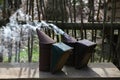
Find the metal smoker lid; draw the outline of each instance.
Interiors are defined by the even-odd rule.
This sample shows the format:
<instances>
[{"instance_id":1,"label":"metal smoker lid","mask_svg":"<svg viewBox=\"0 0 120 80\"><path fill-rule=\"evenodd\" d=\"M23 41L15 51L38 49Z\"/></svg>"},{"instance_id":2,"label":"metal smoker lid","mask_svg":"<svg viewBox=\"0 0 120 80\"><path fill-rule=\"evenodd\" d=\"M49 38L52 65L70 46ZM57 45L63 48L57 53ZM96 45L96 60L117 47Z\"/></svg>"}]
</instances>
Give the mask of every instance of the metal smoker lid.
<instances>
[{"instance_id":1,"label":"metal smoker lid","mask_svg":"<svg viewBox=\"0 0 120 80\"><path fill-rule=\"evenodd\" d=\"M61 39L62 39L63 42L71 43L75 43L77 40L71 36L65 33L66 34L63 34Z\"/></svg>"},{"instance_id":2,"label":"metal smoker lid","mask_svg":"<svg viewBox=\"0 0 120 80\"><path fill-rule=\"evenodd\" d=\"M84 44L82 45L89 46L96 46L96 43L93 42L86 39L84 39L79 41L76 43Z\"/></svg>"},{"instance_id":3,"label":"metal smoker lid","mask_svg":"<svg viewBox=\"0 0 120 80\"><path fill-rule=\"evenodd\" d=\"M38 29L36 29L37 33L40 43L47 44L51 44L57 42L55 41L47 35L42 31L41 31Z\"/></svg>"}]
</instances>

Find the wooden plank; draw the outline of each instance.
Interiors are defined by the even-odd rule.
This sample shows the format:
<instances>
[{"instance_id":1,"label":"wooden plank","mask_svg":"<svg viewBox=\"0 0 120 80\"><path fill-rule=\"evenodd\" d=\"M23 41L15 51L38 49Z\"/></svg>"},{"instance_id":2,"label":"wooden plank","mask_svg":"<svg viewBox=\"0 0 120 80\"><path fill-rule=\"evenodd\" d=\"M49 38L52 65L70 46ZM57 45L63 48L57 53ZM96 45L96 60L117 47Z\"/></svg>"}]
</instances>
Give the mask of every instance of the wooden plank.
<instances>
[{"instance_id":1,"label":"wooden plank","mask_svg":"<svg viewBox=\"0 0 120 80\"><path fill-rule=\"evenodd\" d=\"M66 66L61 70L64 72L60 72L56 74L54 74L54 75L49 72L44 72L40 71L39 73L39 64L37 63L0 63L0 79L19 79L17 78L22 79L22 78L29 79L27 78L32 79L34 78L39 79L46 78L50 79L61 78L65 79L67 78L72 79L76 78L76 79L78 78L79 79L83 78L81 79L83 80L87 78L106 78L108 79L111 78L109 79L113 78L118 79L120 76L120 71L111 63L90 63L89 62L88 67L83 68L79 70L76 69L72 67L68 67Z\"/></svg>"},{"instance_id":2,"label":"wooden plank","mask_svg":"<svg viewBox=\"0 0 120 80\"><path fill-rule=\"evenodd\" d=\"M64 30L65 29L75 29L80 30L81 26L83 28L81 29L91 30L93 28L99 30L103 29L103 22L94 22L94 27L92 23L93 22L89 22L83 24L85 25L83 27L81 22L79 22L73 23L75 22L71 23L67 22L69 23L61 23L59 20L56 24L56 22L48 21L48 23L51 23L56 25L60 28ZM113 29L120 29L120 22L113 22L113 27L112 25ZM105 22L104 26L105 25L104 27L106 28L110 28L111 27L111 23L109 22ZM18 22L19 23L25 24L27 22L20 22L22 21Z\"/></svg>"},{"instance_id":3,"label":"wooden plank","mask_svg":"<svg viewBox=\"0 0 120 80\"><path fill-rule=\"evenodd\" d=\"M91 30L92 28L95 29L103 29L103 23L102 22L98 23L99 22L94 22L94 26L93 27L92 23L84 23L84 27L80 26L83 24L79 23L58 23L56 24L59 28L64 29L77 29L78 30L82 27L84 29ZM113 29L120 29L120 23L114 22L113 23ZM105 28L110 28L111 27L111 23L110 22L106 22L104 25Z\"/></svg>"}]
</instances>

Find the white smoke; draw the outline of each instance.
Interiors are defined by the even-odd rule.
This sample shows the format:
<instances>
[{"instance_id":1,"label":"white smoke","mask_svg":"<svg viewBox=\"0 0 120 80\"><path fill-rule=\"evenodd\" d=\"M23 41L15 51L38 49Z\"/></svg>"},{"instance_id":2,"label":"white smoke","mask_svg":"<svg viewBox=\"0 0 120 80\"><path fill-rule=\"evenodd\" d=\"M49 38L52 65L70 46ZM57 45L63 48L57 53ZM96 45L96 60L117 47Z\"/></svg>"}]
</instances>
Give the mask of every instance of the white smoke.
<instances>
[{"instance_id":1,"label":"white smoke","mask_svg":"<svg viewBox=\"0 0 120 80\"><path fill-rule=\"evenodd\" d=\"M16 45L16 42L20 42L21 44L22 40L27 41L28 39L28 37L30 37L32 33L35 33L37 28L40 29L44 28L47 29L52 29L57 35L60 34L65 34L63 33L65 32L60 29L55 25L51 23L46 23L48 22L42 21L41 22L35 21L31 22L30 19L31 21L31 16L28 15L23 12L22 9L20 9L16 11L10 18L10 22L4 26L0 29L1 42L0 43L1 43L0 46L0 53L2 53L7 50L7 52L8 52L12 51L10 47L9 49L9 45ZM19 19L21 21L25 21L26 23L27 24L22 24L18 23ZM8 56L10 55L11 57L12 53L11 52ZM3 44L7 43L6 44L6 45ZM7 44L7 48L6 46ZM18 49L17 47L16 49Z\"/></svg>"}]
</instances>

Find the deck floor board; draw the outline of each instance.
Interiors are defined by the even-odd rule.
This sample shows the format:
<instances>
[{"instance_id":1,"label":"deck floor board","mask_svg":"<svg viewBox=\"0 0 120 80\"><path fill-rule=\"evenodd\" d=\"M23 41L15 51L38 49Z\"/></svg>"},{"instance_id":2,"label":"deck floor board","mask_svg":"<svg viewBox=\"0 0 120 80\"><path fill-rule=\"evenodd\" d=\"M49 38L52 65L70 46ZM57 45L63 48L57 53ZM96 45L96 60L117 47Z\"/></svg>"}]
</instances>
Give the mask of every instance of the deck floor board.
<instances>
[{"instance_id":1,"label":"deck floor board","mask_svg":"<svg viewBox=\"0 0 120 80\"><path fill-rule=\"evenodd\" d=\"M14 78L12 79L21 78L119 78L120 76L120 71L111 63L90 63L89 62L88 67L83 68L79 70L75 69L76 68L64 66L62 70L63 71L55 74L51 74L50 72L44 72L40 71L39 73L39 64L37 63L0 63L0 79L5 79Z\"/></svg>"}]
</instances>

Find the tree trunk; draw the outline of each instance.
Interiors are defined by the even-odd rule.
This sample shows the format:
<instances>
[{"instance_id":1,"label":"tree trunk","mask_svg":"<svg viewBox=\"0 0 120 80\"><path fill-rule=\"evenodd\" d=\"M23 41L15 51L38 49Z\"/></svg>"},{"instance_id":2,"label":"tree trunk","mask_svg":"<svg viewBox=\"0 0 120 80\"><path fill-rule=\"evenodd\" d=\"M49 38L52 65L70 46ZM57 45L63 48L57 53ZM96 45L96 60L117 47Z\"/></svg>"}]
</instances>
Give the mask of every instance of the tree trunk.
<instances>
[{"instance_id":1,"label":"tree trunk","mask_svg":"<svg viewBox=\"0 0 120 80\"><path fill-rule=\"evenodd\" d=\"M68 19L68 13L66 4L66 0L47 0L46 7L46 12L45 10L46 16L47 21L48 20L57 21L67 21Z\"/></svg>"}]
</instances>

